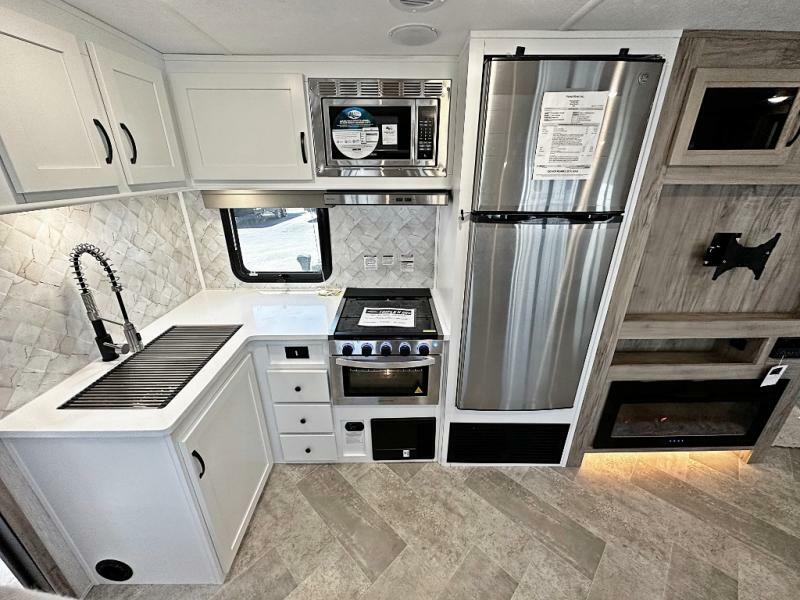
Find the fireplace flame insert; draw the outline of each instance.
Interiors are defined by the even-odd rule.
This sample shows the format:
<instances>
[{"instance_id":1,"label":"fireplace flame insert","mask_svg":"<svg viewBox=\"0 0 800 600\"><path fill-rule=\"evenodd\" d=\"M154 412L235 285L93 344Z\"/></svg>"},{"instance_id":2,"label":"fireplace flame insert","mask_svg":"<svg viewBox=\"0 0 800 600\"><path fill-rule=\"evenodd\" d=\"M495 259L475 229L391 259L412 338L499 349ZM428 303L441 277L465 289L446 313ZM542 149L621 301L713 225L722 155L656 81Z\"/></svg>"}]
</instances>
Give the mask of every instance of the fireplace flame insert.
<instances>
[{"instance_id":1,"label":"fireplace flame insert","mask_svg":"<svg viewBox=\"0 0 800 600\"><path fill-rule=\"evenodd\" d=\"M593 445L595 449L695 448L703 447L748 447L754 445L788 384L789 379L781 379L775 385L760 387L761 379L739 380L641 381L617 381L611 383Z\"/></svg>"}]
</instances>

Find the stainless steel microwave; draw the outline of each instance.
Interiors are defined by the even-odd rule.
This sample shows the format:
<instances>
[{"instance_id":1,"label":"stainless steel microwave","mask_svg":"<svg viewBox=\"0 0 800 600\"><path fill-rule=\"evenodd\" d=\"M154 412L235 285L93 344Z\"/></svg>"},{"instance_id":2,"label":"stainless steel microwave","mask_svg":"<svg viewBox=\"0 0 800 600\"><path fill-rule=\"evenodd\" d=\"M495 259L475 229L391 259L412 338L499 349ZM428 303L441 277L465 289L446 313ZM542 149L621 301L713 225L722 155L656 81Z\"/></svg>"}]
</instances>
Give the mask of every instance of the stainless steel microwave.
<instances>
[{"instance_id":1,"label":"stainless steel microwave","mask_svg":"<svg viewBox=\"0 0 800 600\"><path fill-rule=\"evenodd\" d=\"M326 79L309 79L309 89L313 139L316 159L316 173L320 176L445 176L447 161L447 133L449 116L450 80Z\"/></svg>"}]
</instances>

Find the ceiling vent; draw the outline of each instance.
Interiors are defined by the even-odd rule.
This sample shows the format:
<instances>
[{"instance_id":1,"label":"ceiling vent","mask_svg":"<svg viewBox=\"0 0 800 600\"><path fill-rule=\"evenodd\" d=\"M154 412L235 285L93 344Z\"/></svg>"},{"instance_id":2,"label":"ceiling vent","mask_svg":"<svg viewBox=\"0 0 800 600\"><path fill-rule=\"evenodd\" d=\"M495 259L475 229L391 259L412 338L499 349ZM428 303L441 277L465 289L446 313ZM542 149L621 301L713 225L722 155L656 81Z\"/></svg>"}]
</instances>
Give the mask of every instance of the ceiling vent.
<instances>
[{"instance_id":1,"label":"ceiling vent","mask_svg":"<svg viewBox=\"0 0 800 600\"><path fill-rule=\"evenodd\" d=\"M392 41L401 45L410 46L419 46L431 43L437 39L439 35L439 31L434 27L426 24L405 24L393 28L388 31L388 36Z\"/></svg>"},{"instance_id":2,"label":"ceiling vent","mask_svg":"<svg viewBox=\"0 0 800 600\"><path fill-rule=\"evenodd\" d=\"M390 4L396 8L405 12L418 13L432 10L442 5L446 0L389 0Z\"/></svg>"}]
</instances>

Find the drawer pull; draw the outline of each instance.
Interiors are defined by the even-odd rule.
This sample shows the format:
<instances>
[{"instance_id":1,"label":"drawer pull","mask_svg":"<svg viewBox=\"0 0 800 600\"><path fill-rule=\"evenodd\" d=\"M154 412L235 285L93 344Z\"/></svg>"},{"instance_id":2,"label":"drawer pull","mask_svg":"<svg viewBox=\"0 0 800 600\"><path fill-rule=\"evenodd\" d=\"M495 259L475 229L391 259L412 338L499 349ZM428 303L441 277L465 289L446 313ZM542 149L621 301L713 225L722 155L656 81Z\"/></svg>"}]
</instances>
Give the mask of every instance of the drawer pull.
<instances>
[{"instance_id":1,"label":"drawer pull","mask_svg":"<svg viewBox=\"0 0 800 600\"><path fill-rule=\"evenodd\" d=\"M311 449L312 448L308 447L305 449L305 453L309 454L311 453Z\"/></svg>"},{"instance_id":2,"label":"drawer pull","mask_svg":"<svg viewBox=\"0 0 800 600\"><path fill-rule=\"evenodd\" d=\"M301 386L295 386L294 389L295 392L300 392L302 390Z\"/></svg>"},{"instance_id":3,"label":"drawer pull","mask_svg":"<svg viewBox=\"0 0 800 600\"><path fill-rule=\"evenodd\" d=\"M301 418L300 421L301 424L306 424L306 418Z\"/></svg>"}]
</instances>

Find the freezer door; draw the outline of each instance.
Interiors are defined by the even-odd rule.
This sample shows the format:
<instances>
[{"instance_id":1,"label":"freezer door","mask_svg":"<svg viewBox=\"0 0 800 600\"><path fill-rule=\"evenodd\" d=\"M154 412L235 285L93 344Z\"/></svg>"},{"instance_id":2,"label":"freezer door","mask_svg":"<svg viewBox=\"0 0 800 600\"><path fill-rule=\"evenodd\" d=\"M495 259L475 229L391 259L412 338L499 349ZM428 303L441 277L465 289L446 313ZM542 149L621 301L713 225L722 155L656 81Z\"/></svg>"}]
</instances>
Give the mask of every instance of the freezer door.
<instances>
[{"instance_id":1,"label":"freezer door","mask_svg":"<svg viewBox=\"0 0 800 600\"><path fill-rule=\"evenodd\" d=\"M577 389L620 225L620 217L607 222L591 223L556 218L532 219L527 223L472 222L469 275L457 407L470 410L537 410L572 407Z\"/></svg>"},{"instance_id":2,"label":"freezer door","mask_svg":"<svg viewBox=\"0 0 800 600\"><path fill-rule=\"evenodd\" d=\"M567 60L555 59L537 60L494 57L486 60L484 70L482 117L479 139L480 146L474 210L483 211L573 212L598 211L620 211L624 209L663 66L663 60ZM608 91L609 95L588 179L535 179L533 166L538 139L544 92Z\"/></svg>"}]
</instances>

